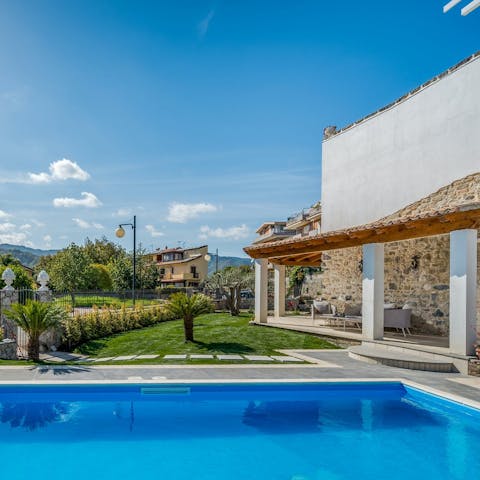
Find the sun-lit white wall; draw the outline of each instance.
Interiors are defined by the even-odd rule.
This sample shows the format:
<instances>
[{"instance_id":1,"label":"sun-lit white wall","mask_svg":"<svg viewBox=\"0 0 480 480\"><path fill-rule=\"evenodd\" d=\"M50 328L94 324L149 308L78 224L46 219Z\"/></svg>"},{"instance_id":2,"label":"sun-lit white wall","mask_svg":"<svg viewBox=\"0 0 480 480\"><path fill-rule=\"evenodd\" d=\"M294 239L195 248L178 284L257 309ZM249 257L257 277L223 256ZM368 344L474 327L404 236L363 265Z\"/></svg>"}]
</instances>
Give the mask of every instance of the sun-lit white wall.
<instances>
[{"instance_id":1,"label":"sun-lit white wall","mask_svg":"<svg viewBox=\"0 0 480 480\"><path fill-rule=\"evenodd\" d=\"M480 170L480 56L469 62L386 111L322 142L322 231L341 229L374 221L426 196L457 179Z\"/></svg>"}]
</instances>

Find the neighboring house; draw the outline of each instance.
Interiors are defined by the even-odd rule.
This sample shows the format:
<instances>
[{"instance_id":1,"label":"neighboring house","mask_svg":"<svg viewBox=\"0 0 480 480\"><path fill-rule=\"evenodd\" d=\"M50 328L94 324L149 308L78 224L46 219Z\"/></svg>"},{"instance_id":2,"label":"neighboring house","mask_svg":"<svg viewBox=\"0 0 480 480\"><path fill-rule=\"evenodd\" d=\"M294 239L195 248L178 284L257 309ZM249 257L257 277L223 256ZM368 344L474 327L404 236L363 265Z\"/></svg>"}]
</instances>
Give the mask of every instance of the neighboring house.
<instances>
[{"instance_id":1,"label":"neighboring house","mask_svg":"<svg viewBox=\"0 0 480 480\"><path fill-rule=\"evenodd\" d=\"M256 244L258 243L269 242L279 240L286 238L295 234L295 231L285 229L287 222L265 222L258 228L256 232L259 236L252 242Z\"/></svg>"},{"instance_id":2,"label":"neighboring house","mask_svg":"<svg viewBox=\"0 0 480 480\"><path fill-rule=\"evenodd\" d=\"M256 262L256 321L265 322L267 317L265 294L267 282L267 263L273 264L275 271L275 318L284 314L285 265L323 266L323 272L309 290L334 306L341 314L356 305L362 312L362 332L364 340L375 341L383 338L384 302L412 308L416 332L448 334L450 352L461 355L472 354L477 335L477 319L480 307L477 303L479 285L477 280L480 216L480 91L480 51L390 104L344 128L326 127L322 147L321 211L317 204L320 230L305 225L308 215L304 212L287 221L286 229L295 228L305 234L277 241L250 245L244 249Z\"/></svg>"},{"instance_id":3,"label":"neighboring house","mask_svg":"<svg viewBox=\"0 0 480 480\"><path fill-rule=\"evenodd\" d=\"M187 249L179 248L171 248L165 247L165 249L156 251L152 254L153 260L158 266L160 274L160 286L193 287L197 286L207 278L208 270L208 260L205 258L208 253L208 245Z\"/></svg>"},{"instance_id":4,"label":"neighboring house","mask_svg":"<svg viewBox=\"0 0 480 480\"><path fill-rule=\"evenodd\" d=\"M286 229L295 231L295 234L299 236L314 235L320 232L321 210L321 205L319 201L316 204L293 215L287 219Z\"/></svg>"}]
</instances>

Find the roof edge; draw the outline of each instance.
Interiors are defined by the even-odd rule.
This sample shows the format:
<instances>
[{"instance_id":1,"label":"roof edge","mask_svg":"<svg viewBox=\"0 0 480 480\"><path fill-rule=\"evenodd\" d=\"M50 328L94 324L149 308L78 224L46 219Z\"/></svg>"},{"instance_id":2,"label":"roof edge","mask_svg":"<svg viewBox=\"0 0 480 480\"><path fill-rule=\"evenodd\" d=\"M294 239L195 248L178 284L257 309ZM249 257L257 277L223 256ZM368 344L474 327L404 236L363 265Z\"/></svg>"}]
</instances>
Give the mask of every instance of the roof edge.
<instances>
[{"instance_id":1,"label":"roof edge","mask_svg":"<svg viewBox=\"0 0 480 480\"><path fill-rule=\"evenodd\" d=\"M383 107L363 117L358 120L347 125L341 129L337 130L335 126L327 126L324 130L324 135L322 143L328 141L349 130L385 112L400 104L434 84L445 77L454 73L463 67L479 58L480 58L480 50L479 50L446 70L437 75Z\"/></svg>"}]
</instances>

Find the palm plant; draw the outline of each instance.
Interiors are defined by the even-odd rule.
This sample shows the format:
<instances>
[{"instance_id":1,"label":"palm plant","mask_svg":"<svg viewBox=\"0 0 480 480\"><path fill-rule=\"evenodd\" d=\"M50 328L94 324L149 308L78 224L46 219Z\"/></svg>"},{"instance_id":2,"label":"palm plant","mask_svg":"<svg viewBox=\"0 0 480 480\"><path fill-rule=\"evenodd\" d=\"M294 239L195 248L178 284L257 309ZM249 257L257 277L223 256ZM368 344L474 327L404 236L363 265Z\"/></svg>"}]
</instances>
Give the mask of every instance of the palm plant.
<instances>
[{"instance_id":1,"label":"palm plant","mask_svg":"<svg viewBox=\"0 0 480 480\"><path fill-rule=\"evenodd\" d=\"M193 330L194 324L194 319L200 315L214 311L213 310L213 304L210 298L202 294L195 294L190 297L184 293L174 293L170 298L166 306L168 312L172 314L175 318L179 318L183 319L184 327L185 342L194 342L194 334Z\"/></svg>"},{"instance_id":2,"label":"palm plant","mask_svg":"<svg viewBox=\"0 0 480 480\"><path fill-rule=\"evenodd\" d=\"M66 317L66 313L64 309L57 305L38 301L27 300L25 304L16 303L12 305L11 310L5 310L4 313L6 317L13 321L21 328L25 331L28 336L28 358L35 361L39 361L40 337L43 333L51 328L55 328L59 326L60 322Z\"/></svg>"}]
</instances>

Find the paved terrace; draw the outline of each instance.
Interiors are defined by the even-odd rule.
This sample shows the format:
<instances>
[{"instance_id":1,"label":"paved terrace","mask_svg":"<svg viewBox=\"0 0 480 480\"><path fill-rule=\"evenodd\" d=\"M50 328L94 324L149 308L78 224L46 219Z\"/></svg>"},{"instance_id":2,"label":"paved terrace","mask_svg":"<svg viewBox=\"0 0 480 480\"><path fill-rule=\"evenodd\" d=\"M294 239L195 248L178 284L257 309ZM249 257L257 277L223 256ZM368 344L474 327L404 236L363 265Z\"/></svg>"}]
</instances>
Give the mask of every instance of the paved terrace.
<instances>
[{"instance_id":1,"label":"paved terrace","mask_svg":"<svg viewBox=\"0 0 480 480\"><path fill-rule=\"evenodd\" d=\"M430 390L441 392L448 397L480 407L480 379L453 373L440 373L409 370L364 363L350 358L345 350L295 350L288 353L313 363L308 364L234 365L195 365L119 366L67 365L25 367L21 366L0 366L0 384L25 383L43 384L82 383L173 383L233 382L260 381L266 382L299 381L309 382L313 381L401 380L423 386Z\"/></svg>"}]
</instances>

